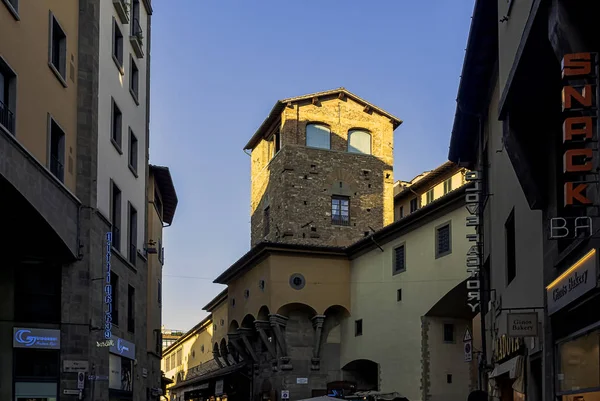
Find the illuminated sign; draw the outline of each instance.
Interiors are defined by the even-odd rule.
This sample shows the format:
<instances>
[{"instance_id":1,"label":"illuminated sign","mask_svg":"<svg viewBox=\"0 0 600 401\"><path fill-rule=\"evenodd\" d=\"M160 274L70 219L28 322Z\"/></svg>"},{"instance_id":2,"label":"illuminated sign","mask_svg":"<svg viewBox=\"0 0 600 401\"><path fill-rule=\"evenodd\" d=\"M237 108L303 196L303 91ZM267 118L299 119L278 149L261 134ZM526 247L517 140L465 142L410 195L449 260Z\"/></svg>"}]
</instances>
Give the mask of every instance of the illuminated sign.
<instances>
[{"instance_id":1,"label":"illuminated sign","mask_svg":"<svg viewBox=\"0 0 600 401\"><path fill-rule=\"evenodd\" d=\"M48 349L60 349L60 330L41 329L29 328L13 328L13 348Z\"/></svg>"},{"instance_id":2,"label":"illuminated sign","mask_svg":"<svg viewBox=\"0 0 600 401\"><path fill-rule=\"evenodd\" d=\"M496 362L499 362L509 358L517 354L520 354L520 352L524 343L523 338L512 338L502 335L501 337L496 339L494 354Z\"/></svg>"},{"instance_id":3,"label":"illuminated sign","mask_svg":"<svg viewBox=\"0 0 600 401\"><path fill-rule=\"evenodd\" d=\"M111 340L101 341L103 342L98 341L96 342L96 346L99 348L110 347L114 346L114 342L111 338Z\"/></svg>"},{"instance_id":4,"label":"illuminated sign","mask_svg":"<svg viewBox=\"0 0 600 401\"><path fill-rule=\"evenodd\" d=\"M105 311L104 336L105 339L110 340L112 336L112 297L111 274L111 256L112 236L112 232L106 232L106 258L104 295Z\"/></svg>"},{"instance_id":5,"label":"illuminated sign","mask_svg":"<svg viewBox=\"0 0 600 401\"><path fill-rule=\"evenodd\" d=\"M569 268L551 283L546 288L548 311L549 316L558 311L570 303L593 289L597 286L597 254L594 248L582 258Z\"/></svg>"},{"instance_id":6,"label":"illuminated sign","mask_svg":"<svg viewBox=\"0 0 600 401\"><path fill-rule=\"evenodd\" d=\"M594 64L597 55L590 53L565 54L562 63L562 78L567 80L567 84L562 89L562 110L567 116L563 123L563 143L566 149L563 158L563 170L565 175L564 192L564 206L571 206L579 205L584 206L593 204L586 193L590 181L584 179L576 181L572 178L573 175L584 177L593 174L593 151L592 144L594 140L594 127L597 119L596 102L594 92L594 85L587 83L576 86L571 84L570 80L584 80L591 77L594 73L598 77L598 71L594 71Z\"/></svg>"},{"instance_id":7,"label":"illuminated sign","mask_svg":"<svg viewBox=\"0 0 600 401\"><path fill-rule=\"evenodd\" d=\"M110 347L110 352L117 355L123 356L130 359L135 359L135 344L125 340L118 337L113 336L112 343Z\"/></svg>"},{"instance_id":8,"label":"illuminated sign","mask_svg":"<svg viewBox=\"0 0 600 401\"><path fill-rule=\"evenodd\" d=\"M480 249L481 245L480 234L480 212L482 197L482 186L481 173L478 171L470 171L465 174L466 181L474 183L474 186L466 189L466 207L470 215L466 219L466 227L475 227L475 234L467 234L466 237L469 242L473 243L468 250L466 260L467 272L469 276L467 280L467 305L471 308L472 312L477 312L480 306L480 278L479 278L481 263L481 254Z\"/></svg>"}]
</instances>

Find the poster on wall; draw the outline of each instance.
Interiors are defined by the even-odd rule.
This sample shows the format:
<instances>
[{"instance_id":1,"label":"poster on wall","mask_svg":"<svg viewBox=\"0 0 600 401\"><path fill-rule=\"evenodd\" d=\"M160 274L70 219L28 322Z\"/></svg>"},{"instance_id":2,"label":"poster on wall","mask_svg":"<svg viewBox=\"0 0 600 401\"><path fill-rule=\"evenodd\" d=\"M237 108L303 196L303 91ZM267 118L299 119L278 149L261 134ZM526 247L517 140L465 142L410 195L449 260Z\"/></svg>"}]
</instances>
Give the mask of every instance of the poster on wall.
<instances>
[{"instance_id":1,"label":"poster on wall","mask_svg":"<svg viewBox=\"0 0 600 401\"><path fill-rule=\"evenodd\" d=\"M120 357L116 355L110 354L109 365L109 389L119 390L126 392L133 392L133 361L129 359Z\"/></svg>"}]
</instances>

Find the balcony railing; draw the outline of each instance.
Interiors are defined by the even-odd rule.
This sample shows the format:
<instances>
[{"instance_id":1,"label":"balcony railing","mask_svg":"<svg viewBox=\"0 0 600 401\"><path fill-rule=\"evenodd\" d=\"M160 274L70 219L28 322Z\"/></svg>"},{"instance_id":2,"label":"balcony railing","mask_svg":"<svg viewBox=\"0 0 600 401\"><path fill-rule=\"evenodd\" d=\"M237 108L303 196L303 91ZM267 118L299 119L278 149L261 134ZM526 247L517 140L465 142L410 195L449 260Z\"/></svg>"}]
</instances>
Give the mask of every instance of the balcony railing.
<instances>
[{"instance_id":1,"label":"balcony railing","mask_svg":"<svg viewBox=\"0 0 600 401\"><path fill-rule=\"evenodd\" d=\"M62 182L64 181L64 167L62 163L56 156L52 155L51 154L50 163L50 170L52 174Z\"/></svg>"},{"instance_id":2,"label":"balcony railing","mask_svg":"<svg viewBox=\"0 0 600 401\"><path fill-rule=\"evenodd\" d=\"M7 131L13 135L15 134L14 129L14 113L9 109L7 105L0 101L0 125L4 126Z\"/></svg>"}]
</instances>

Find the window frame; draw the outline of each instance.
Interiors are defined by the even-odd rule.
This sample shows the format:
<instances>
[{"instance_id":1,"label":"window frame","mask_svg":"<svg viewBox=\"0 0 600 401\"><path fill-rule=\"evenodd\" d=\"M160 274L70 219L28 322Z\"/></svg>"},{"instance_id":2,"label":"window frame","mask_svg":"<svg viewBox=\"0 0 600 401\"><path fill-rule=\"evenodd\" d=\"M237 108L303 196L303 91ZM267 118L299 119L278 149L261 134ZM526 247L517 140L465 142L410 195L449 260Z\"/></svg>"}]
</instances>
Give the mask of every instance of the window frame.
<instances>
[{"instance_id":1,"label":"window frame","mask_svg":"<svg viewBox=\"0 0 600 401\"><path fill-rule=\"evenodd\" d=\"M402 204L399 208L399 217L400 219L404 217L404 209Z\"/></svg>"},{"instance_id":2,"label":"window frame","mask_svg":"<svg viewBox=\"0 0 600 401\"><path fill-rule=\"evenodd\" d=\"M135 288L130 284L128 284L127 305L127 315L128 313L127 322L127 331L131 333L135 333Z\"/></svg>"},{"instance_id":3,"label":"window frame","mask_svg":"<svg viewBox=\"0 0 600 401\"><path fill-rule=\"evenodd\" d=\"M331 195L331 201L330 205L331 209L331 224L338 226L346 226L346 227L351 225L350 201L350 196L336 195ZM340 212L338 221L335 219L333 211L334 201L339 201L339 210ZM342 214L342 202L346 200L348 204L347 209L347 220L345 221L343 220L344 216Z\"/></svg>"},{"instance_id":4,"label":"window frame","mask_svg":"<svg viewBox=\"0 0 600 401\"><path fill-rule=\"evenodd\" d=\"M442 333L443 342L446 344L455 344L456 342L456 326L454 323L448 322L444 322L442 328L443 332ZM447 340L446 335L446 329L449 325L452 329L452 338L451 340Z\"/></svg>"},{"instance_id":5,"label":"window frame","mask_svg":"<svg viewBox=\"0 0 600 401\"><path fill-rule=\"evenodd\" d=\"M392 276L394 276L407 271L407 251L406 242L404 241L400 243L393 247L392 252ZM403 248L403 267L402 269L398 269L396 268L397 264L397 249L400 249L398 248Z\"/></svg>"},{"instance_id":6,"label":"window frame","mask_svg":"<svg viewBox=\"0 0 600 401\"><path fill-rule=\"evenodd\" d=\"M431 203L435 200L434 193L434 188L430 188L426 193L426 204L430 204Z\"/></svg>"},{"instance_id":7,"label":"window frame","mask_svg":"<svg viewBox=\"0 0 600 401\"><path fill-rule=\"evenodd\" d=\"M419 209L419 200L417 196L409 201L409 208L411 214ZM415 207L413 211L413 208L413 200L415 203Z\"/></svg>"},{"instance_id":8,"label":"window frame","mask_svg":"<svg viewBox=\"0 0 600 401\"><path fill-rule=\"evenodd\" d=\"M111 141L117 152L121 155L123 154L122 147L122 136L123 118L123 114L121 110L117 103L113 97L111 97ZM115 119L116 115L115 111L118 111L118 115L120 119L118 133L115 133L116 124Z\"/></svg>"},{"instance_id":9,"label":"window frame","mask_svg":"<svg viewBox=\"0 0 600 401\"><path fill-rule=\"evenodd\" d=\"M452 177L450 177L443 182L443 188L444 196L453 190L452 185Z\"/></svg>"},{"instance_id":10,"label":"window frame","mask_svg":"<svg viewBox=\"0 0 600 401\"><path fill-rule=\"evenodd\" d=\"M138 178L139 146L138 148L139 142L138 138L129 126L128 131L129 137L128 160L128 166L130 170L136 178ZM135 151L135 155L131 154Z\"/></svg>"},{"instance_id":11,"label":"window frame","mask_svg":"<svg viewBox=\"0 0 600 401\"><path fill-rule=\"evenodd\" d=\"M51 70L60 82L66 89L67 85L66 78L67 76L67 58L68 50L67 42L68 40L66 32L54 14L50 9L49 14L49 32L48 55L48 64ZM54 65L53 57L54 53L54 30L55 26L55 22L64 37L62 40L64 48L59 50L59 66Z\"/></svg>"},{"instance_id":12,"label":"window frame","mask_svg":"<svg viewBox=\"0 0 600 401\"><path fill-rule=\"evenodd\" d=\"M4 78L4 90L7 95L7 102L3 104L6 109L12 116L12 128L9 123L8 127L1 123L0 124L0 128L9 134L16 137L17 119L17 83L18 77L16 72L4 58L0 54L0 71Z\"/></svg>"},{"instance_id":13,"label":"window frame","mask_svg":"<svg viewBox=\"0 0 600 401\"><path fill-rule=\"evenodd\" d=\"M364 326L363 324L363 320L362 318L360 319L355 320L355 326L354 324L355 332L355 337L363 336L364 331L363 330Z\"/></svg>"},{"instance_id":14,"label":"window frame","mask_svg":"<svg viewBox=\"0 0 600 401\"><path fill-rule=\"evenodd\" d=\"M116 183L111 178L110 183L111 184L110 191L110 215L112 238L113 236L112 247L120 252L122 239L121 235L122 217L122 192ZM118 208L119 209L115 210L115 188L118 192ZM114 231L115 225L118 231L117 230L116 236ZM115 219L117 221L115 224Z\"/></svg>"},{"instance_id":15,"label":"window frame","mask_svg":"<svg viewBox=\"0 0 600 401\"><path fill-rule=\"evenodd\" d=\"M396 292L397 296L397 302L402 302L402 298L403 294L402 292L402 288L398 288Z\"/></svg>"},{"instance_id":16,"label":"window frame","mask_svg":"<svg viewBox=\"0 0 600 401\"><path fill-rule=\"evenodd\" d=\"M63 184L65 180L65 171L66 149L66 135L65 131L62 127L52 115L48 112L47 123L47 157L46 166L51 173L57 179ZM53 171L52 165L53 155L52 157L53 130L53 126L56 126L58 130L60 130L61 135L60 140L61 144L59 145L59 157L57 157L57 161L59 163L62 170L61 174L57 175L55 171ZM62 160L58 160L60 157L62 155ZM60 151L62 146L62 153Z\"/></svg>"},{"instance_id":17,"label":"window frame","mask_svg":"<svg viewBox=\"0 0 600 401\"><path fill-rule=\"evenodd\" d=\"M306 123L305 132L305 146L312 149L331 150L331 139L332 135L331 128L328 124L317 122L311 122L307 124ZM308 136L310 126L319 126L327 129L329 133L328 138L328 147L322 147L309 145L309 134Z\"/></svg>"},{"instance_id":18,"label":"window frame","mask_svg":"<svg viewBox=\"0 0 600 401\"><path fill-rule=\"evenodd\" d=\"M137 65L134 60L133 56L130 53L129 57L130 61L129 76L129 90L132 97L136 105L139 106L139 99L140 77L140 71Z\"/></svg>"},{"instance_id":19,"label":"window frame","mask_svg":"<svg viewBox=\"0 0 600 401\"><path fill-rule=\"evenodd\" d=\"M113 15L112 20L112 33L111 54L114 62L121 75L125 75L124 66L124 60L125 46L124 44L125 42L122 28L118 24L117 20ZM120 49L119 54L116 54L117 50L118 41L117 30L120 35Z\"/></svg>"},{"instance_id":20,"label":"window frame","mask_svg":"<svg viewBox=\"0 0 600 401\"><path fill-rule=\"evenodd\" d=\"M112 325L119 327L119 307L118 309L119 301L118 303L119 293L118 289L119 287L119 276L115 272L111 270L110 274L111 294L111 309Z\"/></svg>"},{"instance_id":21,"label":"window frame","mask_svg":"<svg viewBox=\"0 0 600 401\"><path fill-rule=\"evenodd\" d=\"M137 210L129 200L128 203L128 245L127 260L131 265L136 266L137 256L137 244L138 218L138 214Z\"/></svg>"},{"instance_id":22,"label":"window frame","mask_svg":"<svg viewBox=\"0 0 600 401\"><path fill-rule=\"evenodd\" d=\"M452 221L450 220L436 226L435 229L435 258L438 259L451 254L452 252ZM448 233L449 237L448 239L449 247L447 251L441 252L439 246L439 240L440 230L448 226Z\"/></svg>"},{"instance_id":23,"label":"window frame","mask_svg":"<svg viewBox=\"0 0 600 401\"><path fill-rule=\"evenodd\" d=\"M19 0L2 0L2 1L5 5L16 21L20 21L19 10ZM15 3L17 4L13 4L13 2Z\"/></svg>"},{"instance_id":24,"label":"window frame","mask_svg":"<svg viewBox=\"0 0 600 401\"><path fill-rule=\"evenodd\" d=\"M357 154L372 155L372 141L373 141L371 132L369 130L362 128L355 128L348 130L347 143L347 152L350 153ZM351 148L351 138L354 133L358 133L367 134L369 137L369 152L367 153L360 151L352 151Z\"/></svg>"}]
</instances>

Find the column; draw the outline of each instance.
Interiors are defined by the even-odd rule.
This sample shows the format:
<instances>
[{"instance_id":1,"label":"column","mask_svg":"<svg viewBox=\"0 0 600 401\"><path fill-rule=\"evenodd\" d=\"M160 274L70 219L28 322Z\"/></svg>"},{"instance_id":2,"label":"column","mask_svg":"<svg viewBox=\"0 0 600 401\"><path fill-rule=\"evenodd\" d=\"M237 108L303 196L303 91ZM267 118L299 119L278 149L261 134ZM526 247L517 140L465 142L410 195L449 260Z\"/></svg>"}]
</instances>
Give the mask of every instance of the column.
<instances>
[{"instance_id":1,"label":"column","mask_svg":"<svg viewBox=\"0 0 600 401\"><path fill-rule=\"evenodd\" d=\"M325 319L325 315L317 315L312 318L312 322L315 333L313 349L313 357L311 360L311 370L320 370L320 351L321 341L323 329L323 324Z\"/></svg>"},{"instance_id":2,"label":"column","mask_svg":"<svg viewBox=\"0 0 600 401\"><path fill-rule=\"evenodd\" d=\"M288 318L284 316L276 314L269 315L269 320L274 333L281 357L280 356L281 368L283 370L292 370L292 366L290 363L290 359L287 355L287 345L286 343L284 329L287 323Z\"/></svg>"}]
</instances>

